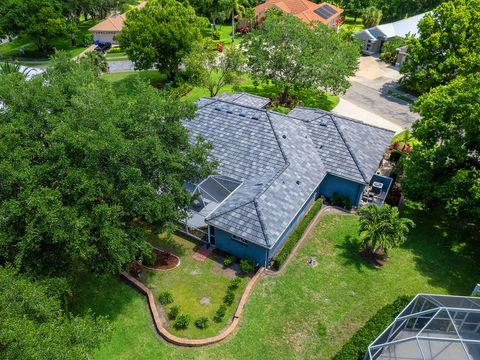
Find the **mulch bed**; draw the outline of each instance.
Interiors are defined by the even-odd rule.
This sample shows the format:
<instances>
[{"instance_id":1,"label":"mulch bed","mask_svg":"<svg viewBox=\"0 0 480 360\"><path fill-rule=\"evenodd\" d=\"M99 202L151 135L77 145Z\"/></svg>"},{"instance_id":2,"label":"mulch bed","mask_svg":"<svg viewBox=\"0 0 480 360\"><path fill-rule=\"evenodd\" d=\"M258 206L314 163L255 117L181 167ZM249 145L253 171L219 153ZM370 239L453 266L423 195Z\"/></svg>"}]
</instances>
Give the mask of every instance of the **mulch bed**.
<instances>
[{"instance_id":1,"label":"mulch bed","mask_svg":"<svg viewBox=\"0 0 480 360\"><path fill-rule=\"evenodd\" d=\"M147 266L145 267L158 270L166 270L175 268L178 264L180 260L177 256L174 255L169 252L154 248L153 250L156 255L156 259L155 264Z\"/></svg>"},{"instance_id":2,"label":"mulch bed","mask_svg":"<svg viewBox=\"0 0 480 360\"><path fill-rule=\"evenodd\" d=\"M360 251L360 253L361 257L371 265L375 267L381 267L385 264L386 260L387 259L385 255L381 254L377 254L371 251L371 249L365 248Z\"/></svg>"}]
</instances>

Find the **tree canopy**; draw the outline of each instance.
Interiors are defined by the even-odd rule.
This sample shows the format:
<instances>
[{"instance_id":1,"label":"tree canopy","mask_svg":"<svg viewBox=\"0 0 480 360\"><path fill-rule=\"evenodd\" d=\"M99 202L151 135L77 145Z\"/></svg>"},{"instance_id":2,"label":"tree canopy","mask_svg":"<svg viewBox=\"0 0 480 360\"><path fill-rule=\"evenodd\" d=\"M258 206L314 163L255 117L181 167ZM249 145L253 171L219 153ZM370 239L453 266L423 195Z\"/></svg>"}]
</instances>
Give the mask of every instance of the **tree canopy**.
<instances>
[{"instance_id":1,"label":"tree canopy","mask_svg":"<svg viewBox=\"0 0 480 360\"><path fill-rule=\"evenodd\" d=\"M337 33L322 24L316 24L313 28L292 15L273 10L268 12L261 28L251 32L246 39L245 44L247 51L248 66L255 80L273 83L283 91L281 102L287 102L289 90L310 89L316 90L320 89L337 93L343 93L350 85L347 78L353 75L358 66L359 51L358 46L351 42L343 41Z\"/></svg>"},{"instance_id":2,"label":"tree canopy","mask_svg":"<svg viewBox=\"0 0 480 360\"><path fill-rule=\"evenodd\" d=\"M66 25L65 20L62 14L62 6L60 2L56 0L2 0L0 3L0 34L2 33L11 36L17 36L21 34L29 35L33 40L40 51L45 51L48 42L57 36L64 33L66 29Z\"/></svg>"},{"instance_id":3,"label":"tree canopy","mask_svg":"<svg viewBox=\"0 0 480 360\"><path fill-rule=\"evenodd\" d=\"M201 86L208 89L211 97L215 96L227 85L234 85L239 84L242 68L245 64L245 59L241 50L237 47L230 47L220 54L216 51L200 47L191 53L185 60L185 65L186 73L190 83L195 86Z\"/></svg>"},{"instance_id":4,"label":"tree canopy","mask_svg":"<svg viewBox=\"0 0 480 360\"><path fill-rule=\"evenodd\" d=\"M419 37L410 39L408 43L408 56L401 70L404 75L400 82L405 86L416 93L424 93L437 86L446 84L457 76L480 72L480 0L451 0L440 5L432 12L426 15L419 23Z\"/></svg>"},{"instance_id":5,"label":"tree canopy","mask_svg":"<svg viewBox=\"0 0 480 360\"><path fill-rule=\"evenodd\" d=\"M95 272L119 272L135 259L141 257L149 248L145 240L147 235L145 225L150 225L154 231L164 231L184 217L192 198L183 188L184 181L194 181L209 174L213 165L207 161L209 145L199 139L194 145L189 142L189 135L180 120L194 116L194 105L171 98L145 83L137 81L133 95L116 96L108 83L100 78L88 59L77 64L60 55L52 63L45 74L28 81L20 74L3 75L0 82L0 185L0 265L10 262L19 270L45 274L73 272L82 267Z\"/></svg>"},{"instance_id":6,"label":"tree canopy","mask_svg":"<svg viewBox=\"0 0 480 360\"><path fill-rule=\"evenodd\" d=\"M449 214L455 217L462 224L477 224L480 216L480 76L477 72L465 78L458 78L447 85L436 88L419 98L415 106L422 118L413 125L413 136L420 142L414 146L410 155L405 164L405 177L401 184L409 197L422 201L427 205L441 204L445 206Z\"/></svg>"},{"instance_id":7,"label":"tree canopy","mask_svg":"<svg viewBox=\"0 0 480 360\"><path fill-rule=\"evenodd\" d=\"M196 16L194 9L190 5L174 0L153 0L148 2L146 6L141 9L128 12L125 24L118 38L120 44L138 69L148 70L155 66L158 70L167 72L170 80L175 80L182 59L190 53L195 43L201 40L200 27L206 25L206 19Z\"/></svg>"},{"instance_id":8,"label":"tree canopy","mask_svg":"<svg viewBox=\"0 0 480 360\"><path fill-rule=\"evenodd\" d=\"M0 267L0 358L7 360L15 360L19 359L30 360L38 359L53 360L67 360L86 359L101 341L108 339L110 331L110 327L105 318L95 318L90 314L81 317L72 315L63 310L61 301L56 290L51 288L59 283L33 281L24 275L19 275L10 267Z\"/></svg>"}]
</instances>

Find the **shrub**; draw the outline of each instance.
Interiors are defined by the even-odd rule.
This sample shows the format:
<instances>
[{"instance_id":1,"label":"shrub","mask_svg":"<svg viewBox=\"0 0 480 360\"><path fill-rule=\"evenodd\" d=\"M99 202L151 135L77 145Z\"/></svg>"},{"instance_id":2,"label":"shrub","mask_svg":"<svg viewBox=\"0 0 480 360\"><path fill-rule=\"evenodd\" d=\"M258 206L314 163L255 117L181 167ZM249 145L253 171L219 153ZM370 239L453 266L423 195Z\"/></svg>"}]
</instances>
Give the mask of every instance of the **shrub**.
<instances>
[{"instance_id":1,"label":"shrub","mask_svg":"<svg viewBox=\"0 0 480 360\"><path fill-rule=\"evenodd\" d=\"M195 326L201 329L204 329L208 327L209 325L209 319L206 317L199 317L195 322Z\"/></svg>"},{"instance_id":2,"label":"shrub","mask_svg":"<svg viewBox=\"0 0 480 360\"><path fill-rule=\"evenodd\" d=\"M239 277L235 277L235 278L231 280L229 285L228 288L228 289L233 291L234 290L238 289L239 286L241 282L241 279Z\"/></svg>"},{"instance_id":3,"label":"shrub","mask_svg":"<svg viewBox=\"0 0 480 360\"><path fill-rule=\"evenodd\" d=\"M173 303L173 297L171 293L167 291L160 293L158 298L160 303L163 305L167 305Z\"/></svg>"},{"instance_id":4,"label":"shrub","mask_svg":"<svg viewBox=\"0 0 480 360\"><path fill-rule=\"evenodd\" d=\"M112 53L112 54L116 53L120 53L124 51L121 47L117 46L118 47L112 47L108 52L108 53Z\"/></svg>"},{"instance_id":5,"label":"shrub","mask_svg":"<svg viewBox=\"0 0 480 360\"><path fill-rule=\"evenodd\" d=\"M362 360L369 344L375 340L377 336L381 334L390 324L395 318L412 299L412 296L402 296L397 298L394 302L383 307L371 318L366 322L364 326L357 331L342 347L335 357L336 360Z\"/></svg>"},{"instance_id":6,"label":"shrub","mask_svg":"<svg viewBox=\"0 0 480 360\"><path fill-rule=\"evenodd\" d=\"M235 256L229 255L225 257L224 261L224 265L227 266L231 266L236 260Z\"/></svg>"},{"instance_id":7,"label":"shrub","mask_svg":"<svg viewBox=\"0 0 480 360\"><path fill-rule=\"evenodd\" d=\"M352 207L351 203L348 196L344 196L334 192L331 199L332 203L332 205L342 207L348 210L350 210Z\"/></svg>"},{"instance_id":8,"label":"shrub","mask_svg":"<svg viewBox=\"0 0 480 360\"><path fill-rule=\"evenodd\" d=\"M313 219L321 208L323 204L323 199L318 199L300 222L295 229L291 234L281 249L278 253L274 261L273 267L276 271L280 268L287 258L296 244L300 239L308 226Z\"/></svg>"},{"instance_id":9,"label":"shrub","mask_svg":"<svg viewBox=\"0 0 480 360\"><path fill-rule=\"evenodd\" d=\"M229 306L231 306L234 300L235 296L234 292L233 291L229 289L223 299L224 303L228 305Z\"/></svg>"},{"instance_id":10,"label":"shrub","mask_svg":"<svg viewBox=\"0 0 480 360\"><path fill-rule=\"evenodd\" d=\"M212 39L215 40L220 40L220 38L221 36L219 31L218 30L214 30L212 33Z\"/></svg>"},{"instance_id":11,"label":"shrub","mask_svg":"<svg viewBox=\"0 0 480 360\"><path fill-rule=\"evenodd\" d=\"M222 304L217 310L214 317L214 321L219 322L222 320L226 313L227 309L226 305Z\"/></svg>"},{"instance_id":12,"label":"shrub","mask_svg":"<svg viewBox=\"0 0 480 360\"><path fill-rule=\"evenodd\" d=\"M326 327L323 323L319 322L317 324L317 335L321 338L323 338L326 334Z\"/></svg>"},{"instance_id":13,"label":"shrub","mask_svg":"<svg viewBox=\"0 0 480 360\"><path fill-rule=\"evenodd\" d=\"M168 315L171 320L175 320L179 313L180 309L181 308L177 305L171 307L169 312Z\"/></svg>"},{"instance_id":14,"label":"shrub","mask_svg":"<svg viewBox=\"0 0 480 360\"><path fill-rule=\"evenodd\" d=\"M397 61L398 55L397 49L404 45L405 45L405 40L400 37L396 37L392 39L388 41L387 41L383 44L382 51L380 55L380 59L385 62L391 64L395 65Z\"/></svg>"},{"instance_id":15,"label":"shrub","mask_svg":"<svg viewBox=\"0 0 480 360\"><path fill-rule=\"evenodd\" d=\"M177 315L174 325L176 329L186 329L188 326L190 322L190 318L189 315L185 314L179 314L181 315Z\"/></svg>"},{"instance_id":16,"label":"shrub","mask_svg":"<svg viewBox=\"0 0 480 360\"><path fill-rule=\"evenodd\" d=\"M246 258L240 261L240 267L243 273L251 273L255 271L255 264L254 260Z\"/></svg>"},{"instance_id":17,"label":"shrub","mask_svg":"<svg viewBox=\"0 0 480 360\"><path fill-rule=\"evenodd\" d=\"M157 257L156 253L152 250L146 251L143 255L142 264L146 266L152 266L155 264Z\"/></svg>"}]
</instances>

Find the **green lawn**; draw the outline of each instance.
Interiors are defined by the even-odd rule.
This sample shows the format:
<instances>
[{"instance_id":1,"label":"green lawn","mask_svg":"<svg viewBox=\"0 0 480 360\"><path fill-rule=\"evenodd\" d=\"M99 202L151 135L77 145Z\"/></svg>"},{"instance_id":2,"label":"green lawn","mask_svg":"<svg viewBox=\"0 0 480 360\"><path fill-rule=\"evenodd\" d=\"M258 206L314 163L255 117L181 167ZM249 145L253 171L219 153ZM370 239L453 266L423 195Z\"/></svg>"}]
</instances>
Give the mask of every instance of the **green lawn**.
<instances>
[{"instance_id":1,"label":"green lawn","mask_svg":"<svg viewBox=\"0 0 480 360\"><path fill-rule=\"evenodd\" d=\"M283 275L276 277L263 277L257 284L246 306L240 327L233 336L218 345L196 349L185 349L169 345L157 337L153 329L144 297L140 295L116 278L108 277L80 282L76 287L76 311L82 312L91 307L95 313L108 315L112 320L114 330L112 339L93 354L93 359L256 359L261 354L267 354L270 359L330 359L345 341L381 307L403 294L432 293L469 294L480 275L480 271L475 261L475 253L462 242L462 236L454 226L448 226L442 219L441 212L430 212L407 208L406 215L414 219L417 225L402 248L393 251L389 260L382 269L374 269L366 265L358 256L356 238L358 218L354 216L327 216L321 220L312 236L306 241ZM317 256L318 266L312 269L306 264L308 256ZM319 336L316 331L318 323L324 324L327 330L326 336Z\"/></svg>"},{"instance_id":2,"label":"green lawn","mask_svg":"<svg viewBox=\"0 0 480 360\"><path fill-rule=\"evenodd\" d=\"M220 40L214 40L214 44L220 43L219 42L226 46L228 46L232 44L231 37L232 39L232 30L231 23L229 24L218 24L216 25L216 29L220 34ZM210 25L208 27L201 29L202 36L205 38L211 39L212 29ZM234 44L238 43L242 35L242 34L239 33L235 33L235 40Z\"/></svg>"},{"instance_id":3,"label":"green lawn","mask_svg":"<svg viewBox=\"0 0 480 360\"><path fill-rule=\"evenodd\" d=\"M345 30L346 31L350 31L353 33L355 33L364 29L362 18L358 17L357 18L355 23L355 18L352 16L345 16L345 21L342 25L341 28Z\"/></svg>"},{"instance_id":4,"label":"green lawn","mask_svg":"<svg viewBox=\"0 0 480 360\"><path fill-rule=\"evenodd\" d=\"M148 81L153 87L158 83L163 83L166 79L166 75L159 72L155 70L148 70L150 71L128 72L109 73L102 75L102 78L112 83L114 90L117 94L122 94L134 92L133 83L138 77L144 81Z\"/></svg>"},{"instance_id":5,"label":"green lawn","mask_svg":"<svg viewBox=\"0 0 480 360\"><path fill-rule=\"evenodd\" d=\"M318 108L329 111L332 109L338 104L339 100L337 96L324 92L317 92L308 90L297 92L293 91L289 94L293 96L298 96L304 106ZM250 78L246 76L244 80L237 86L227 86L221 89L220 93L226 92L230 94L236 92L244 92L269 98L276 98L280 90L273 85L260 84L256 87ZM185 96L185 99L195 101L203 97L210 97L209 91L205 88L195 87ZM282 106L277 106L271 109L273 110L286 113L290 110Z\"/></svg>"},{"instance_id":6,"label":"green lawn","mask_svg":"<svg viewBox=\"0 0 480 360\"><path fill-rule=\"evenodd\" d=\"M38 53L37 48L29 36L18 36L16 39L6 44L0 45L0 58L16 58L20 60L48 60L50 54L44 54ZM62 50L67 52L69 56L73 58L81 53L87 47L80 46L72 47L71 44L70 34L65 34L53 40L50 45L57 50ZM82 38L87 34L89 34L88 29L97 23L99 21L97 20L82 21L78 26L78 30L76 34L77 43L80 43ZM25 55L23 58L19 58L19 50L23 47L25 51Z\"/></svg>"},{"instance_id":7,"label":"green lawn","mask_svg":"<svg viewBox=\"0 0 480 360\"><path fill-rule=\"evenodd\" d=\"M223 258L219 257L209 258L202 262L195 260L192 256L199 244L185 239L181 237L175 236L168 240L162 236L152 238L152 243L161 249L168 250L182 258L178 268L167 271L147 271L147 277L145 282L158 299L160 292L167 291L173 295L174 302L165 308L169 309L172 305L178 305L182 314L190 315L191 322L188 328L183 330L176 330L170 320L170 331L177 336L192 338L203 338L217 335L221 329L225 327L228 319L232 316L238 301L248 281L247 277L241 277L242 283L235 293L236 295L235 303L228 307L227 316L220 322L214 322L213 318L217 309L221 305L231 279L235 277L235 271L229 272L233 277L228 277L225 273L225 269L223 265ZM194 324L194 320L204 316L210 319L210 326L206 329L198 329ZM201 305L200 300L207 297L210 301L210 305Z\"/></svg>"}]
</instances>

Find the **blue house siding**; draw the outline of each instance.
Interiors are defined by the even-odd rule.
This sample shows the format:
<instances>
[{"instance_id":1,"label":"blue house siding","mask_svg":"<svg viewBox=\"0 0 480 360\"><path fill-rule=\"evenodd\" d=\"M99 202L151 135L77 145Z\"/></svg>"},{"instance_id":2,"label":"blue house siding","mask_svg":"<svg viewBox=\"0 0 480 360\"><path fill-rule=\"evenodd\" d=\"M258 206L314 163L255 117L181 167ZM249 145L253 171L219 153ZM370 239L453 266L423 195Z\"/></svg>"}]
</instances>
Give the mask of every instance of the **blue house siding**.
<instances>
[{"instance_id":1,"label":"blue house siding","mask_svg":"<svg viewBox=\"0 0 480 360\"><path fill-rule=\"evenodd\" d=\"M338 177L330 174L328 174L321 183L318 190L318 195L323 195L328 198L332 197L333 193L337 192L339 194L344 196L348 196L350 201L354 206L358 206L362 192L363 192L365 185Z\"/></svg>"},{"instance_id":2,"label":"blue house siding","mask_svg":"<svg viewBox=\"0 0 480 360\"><path fill-rule=\"evenodd\" d=\"M215 247L235 256L239 258L250 258L256 261L256 263L262 266L265 266L268 253L268 249L249 242L245 244L232 239L232 235L229 233L218 228L215 228Z\"/></svg>"}]
</instances>

